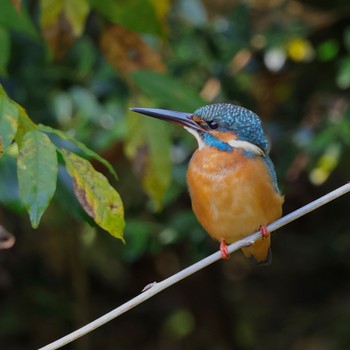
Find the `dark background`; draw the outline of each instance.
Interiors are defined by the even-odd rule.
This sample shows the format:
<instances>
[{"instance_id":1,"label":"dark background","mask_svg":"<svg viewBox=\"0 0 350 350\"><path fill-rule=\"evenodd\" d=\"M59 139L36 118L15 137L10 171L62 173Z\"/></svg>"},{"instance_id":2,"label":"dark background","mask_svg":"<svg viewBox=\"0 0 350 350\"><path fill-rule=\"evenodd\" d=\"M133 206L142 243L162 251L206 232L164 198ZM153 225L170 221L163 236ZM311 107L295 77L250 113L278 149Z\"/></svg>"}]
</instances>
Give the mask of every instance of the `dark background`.
<instances>
[{"instance_id":1,"label":"dark background","mask_svg":"<svg viewBox=\"0 0 350 350\"><path fill-rule=\"evenodd\" d=\"M69 179L62 167L57 192L38 229L33 230L18 195L15 158L7 154L0 159L0 221L17 239L13 249L0 250L0 349L31 349L45 345L91 321L137 295L148 283L161 280L217 250L219 245L208 237L193 216L185 183L185 169L196 142L180 128L151 122L152 131L134 147L133 135L146 126L141 116L135 130L130 127L129 105L168 108L191 112L202 104L226 101L240 104L260 114L271 143L271 154L285 198L284 213L288 213L349 181L350 146L350 7L348 1L241 1L237 0L205 1L76 1L77 6L88 6L85 19L78 17L84 31L74 34L70 18L64 9L52 20L53 7L42 7L34 1L22 1L21 16L5 16L12 1L0 3L0 81L11 98L25 107L32 120L61 129L88 145L112 163L119 176L119 181L110 180L124 201L126 223L125 244L92 225L74 197ZM70 349L276 349L309 350L348 349L350 345L350 257L349 196L345 196L277 231L272 237L273 261L269 267L252 266L238 251L229 261L220 261L163 292L113 321L66 347ZM165 184L150 190L145 179ZM153 160L164 156L164 167ZM97 162L95 168L109 175ZM47 5L61 2L50 0Z\"/></svg>"}]
</instances>

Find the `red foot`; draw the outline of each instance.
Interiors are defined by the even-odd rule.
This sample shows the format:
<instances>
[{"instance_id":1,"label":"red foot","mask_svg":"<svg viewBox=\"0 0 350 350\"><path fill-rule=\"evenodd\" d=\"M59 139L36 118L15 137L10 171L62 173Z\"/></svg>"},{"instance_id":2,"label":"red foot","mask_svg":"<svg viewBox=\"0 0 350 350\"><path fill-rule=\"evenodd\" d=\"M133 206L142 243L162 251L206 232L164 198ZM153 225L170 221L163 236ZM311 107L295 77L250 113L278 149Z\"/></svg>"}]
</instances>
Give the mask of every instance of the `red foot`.
<instances>
[{"instance_id":1,"label":"red foot","mask_svg":"<svg viewBox=\"0 0 350 350\"><path fill-rule=\"evenodd\" d=\"M223 238L220 243L220 250L222 259L227 260L229 257L229 255L227 247L227 243Z\"/></svg>"},{"instance_id":2,"label":"red foot","mask_svg":"<svg viewBox=\"0 0 350 350\"><path fill-rule=\"evenodd\" d=\"M259 230L262 235L263 238L267 238L270 234L267 229L266 226L260 226Z\"/></svg>"}]
</instances>

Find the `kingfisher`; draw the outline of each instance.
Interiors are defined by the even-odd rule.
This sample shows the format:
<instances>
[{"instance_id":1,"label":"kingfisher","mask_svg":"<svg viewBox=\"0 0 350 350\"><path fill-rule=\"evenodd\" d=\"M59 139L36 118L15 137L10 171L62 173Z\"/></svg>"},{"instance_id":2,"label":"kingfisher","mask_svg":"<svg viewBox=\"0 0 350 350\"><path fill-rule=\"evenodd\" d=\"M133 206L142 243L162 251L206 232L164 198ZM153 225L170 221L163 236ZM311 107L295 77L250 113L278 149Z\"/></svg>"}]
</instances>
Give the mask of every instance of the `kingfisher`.
<instances>
[{"instance_id":1,"label":"kingfisher","mask_svg":"<svg viewBox=\"0 0 350 350\"><path fill-rule=\"evenodd\" d=\"M261 121L258 115L243 107L227 103L217 103L200 107L193 113L188 113L162 109L148 108L130 108L135 112L181 125L197 139L198 146L189 163L186 177L193 210L198 220L209 235L220 242L221 257L226 260L229 256L227 245L244 238L254 232L260 230L262 237L249 246L241 248L245 256L258 264L267 264L271 262L270 235L266 228L268 224L281 217L284 198L278 186L275 168L268 154L269 150L269 145L263 130Z\"/></svg>"}]
</instances>

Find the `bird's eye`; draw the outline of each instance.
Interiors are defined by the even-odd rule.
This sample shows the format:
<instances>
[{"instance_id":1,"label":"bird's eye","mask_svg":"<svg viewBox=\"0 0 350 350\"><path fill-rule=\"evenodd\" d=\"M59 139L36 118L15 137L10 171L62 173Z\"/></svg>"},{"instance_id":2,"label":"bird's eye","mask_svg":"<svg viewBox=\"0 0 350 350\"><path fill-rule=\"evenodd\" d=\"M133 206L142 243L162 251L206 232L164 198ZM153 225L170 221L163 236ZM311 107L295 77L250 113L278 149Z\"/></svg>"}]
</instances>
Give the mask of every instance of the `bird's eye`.
<instances>
[{"instance_id":1,"label":"bird's eye","mask_svg":"<svg viewBox=\"0 0 350 350\"><path fill-rule=\"evenodd\" d=\"M218 122L213 120L212 121L208 121L207 123L210 128L213 129L217 129L219 126Z\"/></svg>"}]
</instances>

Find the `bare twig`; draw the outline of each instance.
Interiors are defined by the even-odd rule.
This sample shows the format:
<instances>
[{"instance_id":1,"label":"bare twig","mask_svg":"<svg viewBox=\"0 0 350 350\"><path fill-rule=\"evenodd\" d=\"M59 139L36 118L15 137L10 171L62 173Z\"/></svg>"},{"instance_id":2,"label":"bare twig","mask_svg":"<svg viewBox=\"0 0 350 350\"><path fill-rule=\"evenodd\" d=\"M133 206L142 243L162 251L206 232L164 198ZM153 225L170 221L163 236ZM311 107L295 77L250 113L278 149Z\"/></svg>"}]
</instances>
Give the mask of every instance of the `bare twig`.
<instances>
[{"instance_id":1,"label":"bare twig","mask_svg":"<svg viewBox=\"0 0 350 350\"><path fill-rule=\"evenodd\" d=\"M90 323L52 343L39 349L40 350L50 350L57 349L77 339L112 320L140 304L167 288L213 263L222 258L219 251L213 254L179 272L160 282L147 286L142 293L108 313ZM270 233L303 216L350 191L350 183L348 183L314 201L270 224L267 228ZM231 253L239 249L252 243L256 240L261 237L261 232L256 232L249 236L228 246L228 252Z\"/></svg>"}]
</instances>

